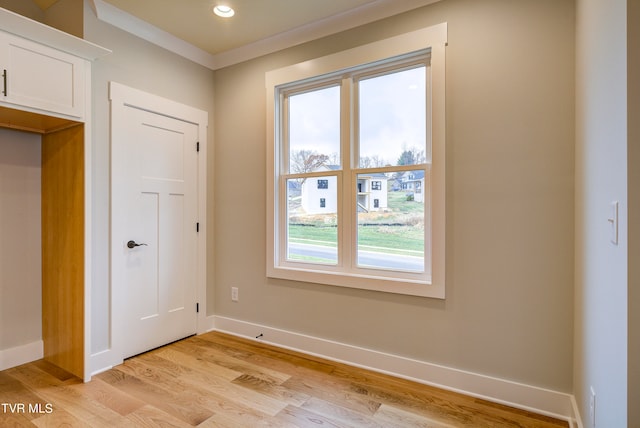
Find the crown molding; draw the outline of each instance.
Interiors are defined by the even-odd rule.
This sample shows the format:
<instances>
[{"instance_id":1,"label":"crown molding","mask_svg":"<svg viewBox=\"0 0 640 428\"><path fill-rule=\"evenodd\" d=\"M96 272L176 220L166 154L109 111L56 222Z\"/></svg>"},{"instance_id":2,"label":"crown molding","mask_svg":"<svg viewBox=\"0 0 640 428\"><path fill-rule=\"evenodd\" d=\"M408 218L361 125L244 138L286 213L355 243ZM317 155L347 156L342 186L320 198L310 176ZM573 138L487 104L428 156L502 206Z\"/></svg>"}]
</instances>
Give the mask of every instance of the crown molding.
<instances>
[{"instance_id":1,"label":"crown molding","mask_svg":"<svg viewBox=\"0 0 640 428\"><path fill-rule=\"evenodd\" d=\"M364 5L290 30L235 49L220 53L215 56L217 67L221 68L291 47L357 27L433 3L441 0L404 0L400 2L396 0L380 0Z\"/></svg>"},{"instance_id":2,"label":"crown molding","mask_svg":"<svg viewBox=\"0 0 640 428\"><path fill-rule=\"evenodd\" d=\"M404 0L400 2L396 0L378 0L364 5L263 39L240 47L216 54L211 54L109 4L102 0L91 0L98 19L206 67L215 70L229 66L310 41L353 28L434 3L441 0Z\"/></svg>"},{"instance_id":3,"label":"crown molding","mask_svg":"<svg viewBox=\"0 0 640 428\"><path fill-rule=\"evenodd\" d=\"M215 70L216 66L216 62L214 56L203 50L174 36L167 32L117 8L102 0L91 0L97 17L99 20L109 24L149 42L164 48L187 59L211 69Z\"/></svg>"}]
</instances>

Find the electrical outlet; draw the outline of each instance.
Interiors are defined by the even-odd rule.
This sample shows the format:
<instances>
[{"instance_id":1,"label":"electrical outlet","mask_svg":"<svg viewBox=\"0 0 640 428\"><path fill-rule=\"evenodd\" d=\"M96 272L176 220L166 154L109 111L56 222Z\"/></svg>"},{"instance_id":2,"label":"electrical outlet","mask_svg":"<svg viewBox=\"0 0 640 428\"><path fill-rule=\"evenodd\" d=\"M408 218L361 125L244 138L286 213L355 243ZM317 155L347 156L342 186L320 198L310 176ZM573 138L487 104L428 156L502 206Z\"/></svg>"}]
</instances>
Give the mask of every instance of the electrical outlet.
<instances>
[{"instance_id":1,"label":"electrical outlet","mask_svg":"<svg viewBox=\"0 0 640 428\"><path fill-rule=\"evenodd\" d=\"M235 302L238 302L239 298L239 292L238 287L231 287L231 300Z\"/></svg>"},{"instance_id":2,"label":"electrical outlet","mask_svg":"<svg viewBox=\"0 0 640 428\"><path fill-rule=\"evenodd\" d=\"M589 412L592 427L595 428L596 426L595 414L596 410L595 405L596 407L596 395L593 387L591 385L590 390Z\"/></svg>"}]
</instances>

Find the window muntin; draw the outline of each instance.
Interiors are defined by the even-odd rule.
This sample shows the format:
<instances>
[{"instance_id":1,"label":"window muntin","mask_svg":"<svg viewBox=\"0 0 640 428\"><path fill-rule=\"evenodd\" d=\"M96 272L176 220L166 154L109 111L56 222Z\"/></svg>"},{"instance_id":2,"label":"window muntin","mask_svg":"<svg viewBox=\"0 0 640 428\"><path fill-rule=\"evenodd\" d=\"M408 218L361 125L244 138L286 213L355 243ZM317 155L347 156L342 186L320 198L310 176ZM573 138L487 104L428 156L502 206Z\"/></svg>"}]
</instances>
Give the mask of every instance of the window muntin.
<instances>
[{"instance_id":1,"label":"window muntin","mask_svg":"<svg viewBox=\"0 0 640 428\"><path fill-rule=\"evenodd\" d=\"M443 23L360 47L271 71L266 73L267 108L267 231L267 275L271 277L429 297L444 298L444 246L445 111L445 56L447 37L447 24ZM424 247L425 272L388 270L381 268L358 267L357 252L357 211L359 191L370 192L379 211L385 210L379 191L371 189L371 182L360 184L358 175L389 174L422 170L427 178L423 188L414 183L423 193L426 201L424 217L425 242ZM425 65L426 116L425 151L420 160L397 165L378 162L364 150L360 156L358 123L359 119L358 103L344 96L349 93L358 98L359 83L388 73L418 68ZM288 181L306 177L336 176L337 185L337 205L334 219L338 245L336 264L313 263L287 260L287 211ZM289 96L340 86L340 151L333 155L329 165L312 173L297 173L290 170L288 126L282 121L289 116ZM410 183L394 183L382 183L382 188L391 191L403 190L409 194ZM420 64L418 54L427 59ZM404 148L414 152L413 147L407 144ZM316 153L323 155L330 152L323 150ZM353 124L354 128L346 128L344 124Z\"/></svg>"}]
</instances>

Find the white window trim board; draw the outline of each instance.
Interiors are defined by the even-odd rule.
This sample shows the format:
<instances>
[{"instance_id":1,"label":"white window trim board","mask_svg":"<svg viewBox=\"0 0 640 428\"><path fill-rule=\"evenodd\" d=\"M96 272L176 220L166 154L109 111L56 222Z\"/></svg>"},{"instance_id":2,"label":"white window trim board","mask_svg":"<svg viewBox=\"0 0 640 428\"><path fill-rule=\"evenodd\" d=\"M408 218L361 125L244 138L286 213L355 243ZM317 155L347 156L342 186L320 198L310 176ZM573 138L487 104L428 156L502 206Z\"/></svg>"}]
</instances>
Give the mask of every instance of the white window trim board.
<instances>
[{"instance_id":1,"label":"white window trim board","mask_svg":"<svg viewBox=\"0 0 640 428\"><path fill-rule=\"evenodd\" d=\"M283 68L267 72L265 76L267 108L266 124L267 134L267 211L266 215L267 229L267 277L301 281L434 298L445 299L445 85L445 49L447 42L447 22L429 27ZM279 176L275 166L277 147L275 123L274 119L278 113L278 103L275 99L277 87L289 83L331 74L338 71L376 62L389 58L395 58L429 48L431 60L428 86L430 90L427 111L432 112L429 118L432 162L432 201L430 214L432 227L430 247L431 257L431 280L429 285L418 278L399 281L389 277L326 271L320 268L297 267L277 262L279 241L276 237L278 233L276 221L279 208L276 199Z\"/></svg>"}]
</instances>

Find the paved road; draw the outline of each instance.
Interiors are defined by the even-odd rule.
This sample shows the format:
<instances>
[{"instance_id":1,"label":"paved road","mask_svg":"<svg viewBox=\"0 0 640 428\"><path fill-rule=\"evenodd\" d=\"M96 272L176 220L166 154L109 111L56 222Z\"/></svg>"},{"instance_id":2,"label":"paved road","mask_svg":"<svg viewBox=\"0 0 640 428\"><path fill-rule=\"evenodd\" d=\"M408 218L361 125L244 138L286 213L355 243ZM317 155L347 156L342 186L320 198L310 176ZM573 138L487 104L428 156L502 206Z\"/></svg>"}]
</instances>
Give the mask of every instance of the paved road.
<instances>
[{"instance_id":1,"label":"paved road","mask_svg":"<svg viewBox=\"0 0 640 428\"><path fill-rule=\"evenodd\" d=\"M366 266L378 268L385 268L402 270L407 271L423 271L423 257L392 254L369 251L359 251L358 258L358 262L360 266ZM325 259L335 262L337 259L337 251L335 248L313 244L297 243L290 243L289 246L290 255L313 257Z\"/></svg>"}]
</instances>

